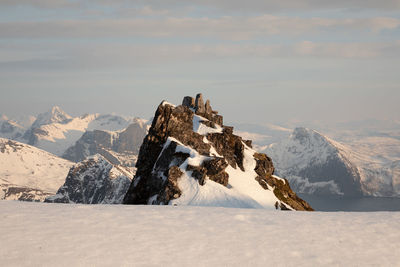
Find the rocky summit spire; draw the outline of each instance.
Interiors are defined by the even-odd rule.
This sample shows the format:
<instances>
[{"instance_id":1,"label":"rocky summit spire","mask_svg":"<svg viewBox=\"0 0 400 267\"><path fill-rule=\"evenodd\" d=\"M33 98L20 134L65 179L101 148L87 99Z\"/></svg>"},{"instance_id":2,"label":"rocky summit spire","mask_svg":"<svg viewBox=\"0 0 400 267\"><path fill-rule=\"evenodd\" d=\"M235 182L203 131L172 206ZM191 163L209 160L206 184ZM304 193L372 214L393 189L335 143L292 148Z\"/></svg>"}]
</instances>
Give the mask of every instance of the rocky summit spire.
<instances>
[{"instance_id":1,"label":"rocky summit spire","mask_svg":"<svg viewBox=\"0 0 400 267\"><path fill-rule=\"evenodd\" d=\"M203 117L207 119L212 122L221 126L223 125L223 117L219 115L218 116L218 111L213 111L210 104L210 100L207 100L205 104L204 103L203 97L201 93L198 93L195 100L193 97L188 96L184 97L182 104L182 105L187 107L191 109L195 114Z\"/></svg>"},{"instance_id":2,"label":"rocky summit spire","mask_svg":"<svg viewBox=\"0 0 400 267\"><path fill-rule=\"evenodd\" d=\"M313 210L310 206L292 191L287 180L273 175L274 167L271 160L267 155L259 153L252 149L251 140L244 140L239 136L233 134L233 127L223 125L223 118L217 112L212 110L209 99L205 104L202 95L198 94L196 99L188 96L183 99L182 105L176 106L163 101L157 109L150 129L141 146L137 163L137 172L124 199L124 204L145 204L214 206L292 210Z\"/></svg>"}]
</instances>

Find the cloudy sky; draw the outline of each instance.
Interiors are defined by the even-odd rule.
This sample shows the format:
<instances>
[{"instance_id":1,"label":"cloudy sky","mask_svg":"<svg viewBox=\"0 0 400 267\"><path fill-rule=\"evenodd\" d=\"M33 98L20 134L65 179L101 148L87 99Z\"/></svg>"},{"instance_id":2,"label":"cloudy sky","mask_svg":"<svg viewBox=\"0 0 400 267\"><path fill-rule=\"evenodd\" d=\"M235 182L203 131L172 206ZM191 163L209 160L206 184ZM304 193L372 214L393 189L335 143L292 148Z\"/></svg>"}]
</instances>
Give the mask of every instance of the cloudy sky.
<instances>
[{"instance_id":1,"label":"cloudy sky","mask_svg":"<svg viewBox=\"0 0 400 267\"><path fill-rule=\"evenodd\" d=\"M178 104L184 96L202 92L229 121L254 122L312 121L317 120L331 122L372 118L400 120L400 0L338 0L334 1L312 0L289 0L285 1L255 0L240 1L234 0L192 1L156 0L140 1L108 0L86 1L59 0L0 0L0 113L15 115L22 113L36 114L56 104L73 115L95 112L108 113L112 112L149 118L163 98Z\"/></svg>"}]
</instances>

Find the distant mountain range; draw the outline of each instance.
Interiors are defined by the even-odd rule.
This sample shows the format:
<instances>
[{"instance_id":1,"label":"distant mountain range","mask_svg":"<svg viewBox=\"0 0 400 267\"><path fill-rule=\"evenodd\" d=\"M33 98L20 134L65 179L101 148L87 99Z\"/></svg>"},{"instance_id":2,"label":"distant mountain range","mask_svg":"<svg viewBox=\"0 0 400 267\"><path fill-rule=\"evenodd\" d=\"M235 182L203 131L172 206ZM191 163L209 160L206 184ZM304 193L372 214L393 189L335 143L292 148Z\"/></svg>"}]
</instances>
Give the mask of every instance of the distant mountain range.
<instances>
[{"instance_id":1,"label":"distant mountain range","mask_svg":"<svg viewBox=\"0 0 400 267\"><path fill-rule=\"evenodd\" d=\"M146 120L130 117L125 117L117 115L88 114L77 117L72 117L64 112L60 107L55 106L47 112L40 114L33 120L31 116L31 124L23 123L10 119L3 115L0 121L0 137L6 138L28 144L44 150L56 155L75 162L79 162L88 156L96 154L100 154L115 164L120 164L130 166L134 166L139 149L143 139L147 132L148 125Z\"/></svg>"},{"instance_id":2,"label":"distant mountain range","mask_svg":"<svg viewBox=\"0 0 400 267\"><path fill-rule=\"evenodd\" d=\"M378 137L359 138L366 143L355 140L349 141L345 144L334 140L314 130L299 127L295 129L290 135L273 144L263 146L262 150L270 156L275 164L277 173L283 177L287 178L296 192L310 194L324 195L328 194L354 196L371 196L400 197L400 155L396 156L396 153L400 153L400 143L396 138ZM382 144L386 144L386 149ZM370 146L368 150L365 146Z\"/></svg>"},{"instance_id":3,"label":"distant mountain range","mask_svg":"<svg viewBox=\"0 0 400 267\"><path fill-rule=\"evenodd\" d=\"M307 124L318 129L318 131L307 128L292 128L292 125L280 126L272 124L235 124L235 134L253 140L253 148L260 152L264 152L272 158L277 174L288 179L295 192L320 195L379 196L400 197L400 126L399 122L379 121L366 121L352 124L338 124L337 127L331 128L318 124ZM150 127L150 122L142 119L111 114L88 114L76 117L69 116L60 108L56 106L50 110L37 116L28 116L12 119L5 115L0 116L0 137L2 137L0 147L3 164L1 169L0 184L1 182L0 198L35 200L43 201L47 197L55 193L63 183L73 163L84 162L88 157L98 154L114 166L124 166L133 176L141 144ZM40 155L36 157L26 158L27 155Z\"/></svg>"},{"instance_id":4,"label":"distant mountain range","mask_svg":"<svg viewBox=\"0 0 400 267\"><path fill-rule=\"evenodd\" d=\"M66 113L56 106L50 110L35 117L20 118L18 121L11 119L4 115L0 118L0 137L5 137L0 139L0 199L13 199L35 201L44 201L46 197L54 195L65 182L68 172L79 168L72 162L77 162L81 168L87 165L87 158L96 155L97 161L101 161L103 166L113 166L112 169L124 169L124 178L118 179L112 179L114 171L108 175L92 178L99 183L119 187L121 183L125 182L126 190L120 189L119 196L110 193L98 203L112 203L121 202L123 197L136 170L135 165L140 146L147 132L148 125L146 120L113 115L88 114L74 118ZM85 203L88 199L80 200L68 195L63 201ZM94 170L89 168L86 173L90 173Z\"/></svg>"}]
</instances>

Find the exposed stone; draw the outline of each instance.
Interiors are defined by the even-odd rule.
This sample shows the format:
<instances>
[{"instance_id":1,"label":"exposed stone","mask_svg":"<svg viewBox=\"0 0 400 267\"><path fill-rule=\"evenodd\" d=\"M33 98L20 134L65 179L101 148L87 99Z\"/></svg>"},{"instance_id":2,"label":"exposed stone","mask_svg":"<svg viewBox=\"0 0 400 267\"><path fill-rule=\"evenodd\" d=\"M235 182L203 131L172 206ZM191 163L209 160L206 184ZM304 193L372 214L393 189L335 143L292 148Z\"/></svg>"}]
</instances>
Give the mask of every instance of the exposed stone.
<instances>
[{"instance_id":1,"label":"exposed stone","mask_svg":"<svg viewBox=\"0 0 400 267\"><path fill-rule=\"evenodd\" d=\"M241 138L235 135L231 134L229 129L222 132L224 133L214 133L208 134L207 139L212 143L218 154L222 155L233 168L239 167L240 169L244 171L243 162L243 154L244 146Z\"/></svg>"},{"instance_id":2,"label":"exposed stone","mask_svg":"<svg viewBox=\"0 0 400 267\"><path fill-rule=\"evenodd\" d=\"M201 123L207 126L207 127L214 128L215 130L216 126L215 123L211 121L202 121L199 123Z\"/></svg>"},{"instance_id":3,"label":"exposed stone","mask_svg":"<svg viewBox=\"0 0 400 267\"><path fill-rule=\"evenodd\" d=\"M269 190L268 184L266 180L267 179L265 179L261 176L257 176L256 179L263 188L263 189L268 190Z\"/></svg>"},{"instance_id":4,"label":"exposed stone","mask_svg":"<svg viewBox=\"0 0 400 267\"><path fill-rule=\"evenodd\" d=\"M212 109L210 103L210 102L208 99L205 104L205 117L210 120L210 118L211 120L213 115L212 113Z\"/></svg>"},{"instance_id":5,"label":"exposed stone","mask_svg":"<svg viewBox=\"0 0 400 267\"><path fill-rule=\"evenodd\" d=\"M253 148L252 144L252 140L243 140L243 141L248 147Z\"/></svg>"},{"instance_id":6,"label":"exposed stone","mask_svg":"<svg viewBox=\"0 0 400 267\"><path fill-rule=\"evenodd\" d=\"M184 98L182 104L184 106L195 109L196 108L195 103L195 99L193 97L187 96L185 97Z\"/></svg>"},{"instance_id":7,"label":"exposed stone","mask_svg":"<svg viewBox=\"0 0 400 267\"><path fill-rule=\"evenodd\" d=\"M223 117L220 115L215 115L212 117L212 121L217 124L221 126L223 125Z\"/></svg>"},{"instance_id":8,"label":"exposed stone","mask_svg":"<svg viewBox=\"0 0 400 267\"><path fill-rule=\"evenodd\" d=\"M91 155L100 154L113 164L134 167L136 163L136 158L143 140L147 133L146 126L138 122L134 122L121 132L114 133L112 132L100 130L87 131L82 136L74 145L68 148L62 156L64 158L74 162L78 162L82 161Z\"/></svg>"},{"instance_id":9,"label":"exposed stone","mask_svg":"<svg viewBox=\"0 0 400 267\"><path fill-rule=\"evenodd\" d=\"M230 126L224 126L223 129L223 131L229 135L232 135L233 134L233 130L234 128Z\"/></svg>"},{"instance_id":10,"label":"exposed stone","mask_svg":"<svg viewBox=\"0 0 400 267\"><path fill-rule=\"evenodd\" d=\"M207 174L210 175L215 175L222 172L223 171L228 167L228 163L226 162L224 158L215 158L211 160L209 160L204 162L203 165L207 170Z\"/></svg>"},{"instance_id":11,"label":"exposed stone","mask_svg":"<svg viewBox=\"0 0 400 267\"><path fill-rule=\"evenodd\" d=\"M309 204L305 201L298 197L295 192L293 192L287 180L285 178L284 180L285 182L279 179L273 178L275 177L270 177L267 181L269 185L274 185L275 189L273 191L275 195L280 201L285 203L294 209L297 210L313 211L313 210Z\"/></svg>"},{"instance_id":12,"label":"exposed stone","mask_svg":"<svg viewBox=\"0 0 400 267\"><path fill-rule=\"evenodd\" d=\"M274 172L274 167L272 161L267 155L259 153L255 153L254 156L254 157L256 161L256 166L255 170L258 175L262 177L270 177Z\"/></svg>"},{"instance_id":13,"label":"exposed stone","mask_svg":"<svg viewBox=\"0 0 400 267\"><path fill-rule=\"evenodd\" d=\"M202 94L198 94L196 97L195 105L196 113L196 114L200 115L204 115L206 110Z\"/></svg>"},{"instance_id":14,"label":"exposed stone","mask_svg":"<svg viewBox=\"0 0 400 267\"><path fill-rule=\"evenodd\" d=\"M229 175L225 171L225 170L228 166L228 164L224 158L214 158L214 159L207 161L203 162L203 166L206 170L207 175L209 178L211 180L226 186L228 185Z\"/></svg>"},{"instance_id":15,"label":"exposed stone","mask_svg":"<svg viewBox=\"0 0 400 267\"><path fill-rule=\"evenodd\" d=\"M159 196L158 198L158 202L164 204L168 204L170 200L172 200L180 197L182 193L178 186L178 180L183 174L181 170L176 166L174 166L169 169L168 173L168 177L166 182L165 189Z\"/></svg>"},{"instance_id":16,"label":"exposed stone","mask_svg":"<svg viewBox=\"0 0 400 267\"><path fill-rule=\"evenodd\" d=\"M200 186L205 184L206 174L207 172L205 168L204 167L188 165L187 167L187 171L191 171L192 173L192 177L199 181Z\"/></svg>"},{"instance_id":17,"label":"exposed stone","mask_svg":"<svg viewBox=\"0 0 400 267\"><path fill-rule=\"evenodd\" d=\"M229 165L236 169L240 167L241 171L245 171L243 164L245 150L252 145L251 140L244 140L233 133L233 127L223 125L223 117L212 109L209 101L204 105L202 94L198 94L195 101L190 97L185 97L181 105L176 107L164 102L158 107L151 127L140 149L136 175L124 199L124 204L167 204L172 200L180 197L183 193L179 187L179 180L185 170L188 176L197 180L200 186L206 185L208 179L225 186L229 186L229 174L225 171ZM298 198L288 185L287 181L279 179L273 176L274 169L271 159L264 154L254 153L256 164L254 171L259 175L255 178L263 189L272 191L279 200L276 205L277 208L286 209L293 208L297 210L312 210L306 202ZM216 124L223 126L223 131L201 135L193 131L193 122L194 114L199 115L205 118L201 123L211 128L217 129ZM188 159L192 154L185 153L187 148L203 156L200 166L193 166ZM210 153L211 145L220 156Z\"/></svg>"},{"instance_id":18,"label":"exposed stone","mask_svg":"<svg viewBox=\"0 0 400 267\"><path fill-rule=\"evenodd\" d=\"M70 169L64 184L58 190L56 195L52 196L46 198L45 202L60 203L71 203L94 204L121 204L124 197L131 183L131 177L127 170L117 166L114 166L100 155L95 155L77 164Z\"/></svg>"},{"instance_id":19,"label":"exposed stone","mask_svg":"<svg viewBox=\"0 0 400 267\"><path fill-rule=\"evenodd\" d=\"M215 175L211 175L210 174L209 179L222 185L227 186L229 181L229 174L224 171Z\"/></svg>"},{"instance_id":20,"label":"exposed stone","mask_svg":"<svg viewBox=\"0 0 400 267\"><path fill-rule=\"evenodd\" d=\"M280 207L282 211L283 210L286 211L284 210L288 211L291 210L283 203L280 203Z\"/></svg>"}]
</instances>

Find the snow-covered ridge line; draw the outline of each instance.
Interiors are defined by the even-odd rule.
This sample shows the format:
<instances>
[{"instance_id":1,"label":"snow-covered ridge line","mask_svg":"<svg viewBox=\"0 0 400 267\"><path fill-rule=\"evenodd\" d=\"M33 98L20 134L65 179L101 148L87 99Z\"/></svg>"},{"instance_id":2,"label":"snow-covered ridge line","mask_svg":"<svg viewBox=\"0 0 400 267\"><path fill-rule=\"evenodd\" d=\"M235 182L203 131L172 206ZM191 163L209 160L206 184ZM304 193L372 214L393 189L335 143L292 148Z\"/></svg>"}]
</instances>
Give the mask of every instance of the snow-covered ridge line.
<instances>
[{"instance_id":1,"label":"snow-covered ridge line","mask_svg":"<svg viewBox=\"0 0 400 267\"><path fill-rule=\"evenodd\" d=\"M92 114L87 114L77 117L72 117L66 113L58 106L54 106L50 111L41 114L32 122L26 126L22 126L10 120L0 120L0 136L18 141L24 143L30 144L54 154L58 156L62 156L68 148L74 145L82 136L86 131L100 130L108 132L112 134L123 132L130 124L135 123L139 124L142 128L146 127L147 121L142 119L124 116L103 114L98 113ZM4 116L3 119L9 119Z\"/></svg>"}]
</instances>

